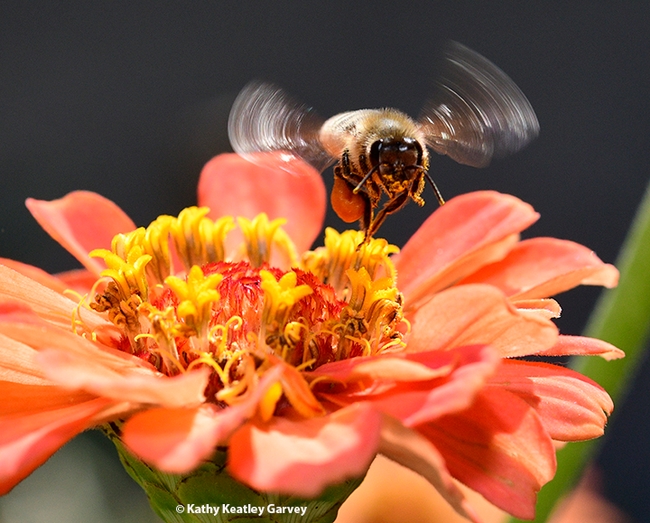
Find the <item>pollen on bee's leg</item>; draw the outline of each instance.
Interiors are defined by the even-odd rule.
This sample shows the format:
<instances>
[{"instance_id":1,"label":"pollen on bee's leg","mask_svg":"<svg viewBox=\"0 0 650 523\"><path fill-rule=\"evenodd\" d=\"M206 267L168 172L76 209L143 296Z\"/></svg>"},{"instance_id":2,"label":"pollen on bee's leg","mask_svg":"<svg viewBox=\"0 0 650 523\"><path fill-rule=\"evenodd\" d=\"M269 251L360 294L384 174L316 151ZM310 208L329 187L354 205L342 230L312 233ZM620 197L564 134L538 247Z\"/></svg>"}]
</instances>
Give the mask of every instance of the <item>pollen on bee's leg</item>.
<instances>
[{"instance_id":1,"label":"pollen on bee's leg","mask_svg":"<svg viewBox=\"0 0 650 523\"><path fill-rule=\"evenodd\" d=\"M330 198L333 209L336 213L344 222L349 223L355 222L363 217L367 203L364 197L351 189L349 183L342 178L335 176L334 183Z\"/></svg>"}]
</instances>

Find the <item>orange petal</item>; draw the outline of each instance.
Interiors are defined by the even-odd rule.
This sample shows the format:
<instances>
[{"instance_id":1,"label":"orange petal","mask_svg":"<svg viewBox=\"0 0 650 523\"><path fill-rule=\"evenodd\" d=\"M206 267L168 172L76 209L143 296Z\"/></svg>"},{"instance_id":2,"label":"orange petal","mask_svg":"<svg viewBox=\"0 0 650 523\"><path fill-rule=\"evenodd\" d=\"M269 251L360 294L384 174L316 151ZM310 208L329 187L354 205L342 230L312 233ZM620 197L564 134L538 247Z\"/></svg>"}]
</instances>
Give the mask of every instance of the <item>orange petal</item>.
<instances>
[{"instance_id":1,"label":"orange petal","mask_svg":"<svg viewBox=\"0 0 650 523\"><path fill-rule=\"evenodd\" d=\"M281 380L282 390L287 400L296 411L302 416L307 418L325 414L324 409L314 396L308 384L305 380L300 372L296 368L282 362L278 364L282 366L283 372Z\"/></svg>"},{"instance_id":2,"label":"orange petal","mask_svg":"<svg viewBox=\"0 0 650 523\"><path fill-rule=\"evenodd\" d=\"M577 336L560 335L555 345L539 354L545 356L562 356L585 355L596 355L601 357L608 361L621 358L625 356L624 352L611 344L601 340L593 338Z\"/></svg>"},{"instance_id":3,"label":"orange petal","mask_svg":"<svg viewBox=\"0 0 650 523\"><path fill-rule=\"evenodd\" d=\"M116 349L93 342L72 332L69 326L62 328L45 321L34 313L30 308L23 304L12 302L0 303L0 333L14 341L29 347L30 360L33 365L36 350L57 348L79 360L86 361L122 372L135 369L150 372L154 369L139 358Z\"/></svg>"},{"instance_id":4,"label":"orange petal","mask_svg":"<svg viewBox=\"0 0 650 523\"><path fill-rule=\"evenodd\" d=\"M296 161L295 168L299 174L293 174L279 168L264 167L250 162L235 154L222 154L208 162L201 173L198 189L198 200L200 205L209 207L211 211L209 216L214 219L225 215L240 216L251 219L264 211L270 219L283 218L289 220L283 227L294 242L299 252L307 250L321 231L325 215L326 205L325 185L319 173L306 163Z\"/></svg>"},{"instance_id":5,"label":"orange petal","mask_svg":"<svg viewBox=\"0 0 650 523\"><path fill-rule=\"evenodd\" d=\"M18 483L44 462L56 451L74 436L93 425L100 413L110 405L109 400L97 399L62 408L26 415L19 415L0 418L0 495L7 493Z\"/></svg>"},{"instance_id":6,"label":"orange petal","mask_svg":"<svg viewBox=\"0 0 650 523\"><path fill-rule=\"evenodd\" d=\"M37 361L43 369L46 377L63 388L71 390L82 390L118 401L174 407L192 407L202 403L205 399L203 392L207 384L210 372L207 368L169 377L145 369L132 368L130 373L122 373L88 359L77 358L61 350L51 350L41 351L37 356Z\"/></svg>"},{"instance_id":7,"label":"orange petal","mask_svg":"<svg viewBox=\"0 0 650 523\"><path fill-rule=\"evenodd\" d=\"M454 482L445 465L443 458L433 445L426 439L416 432L403 426L402 424L386 415L383 422L381 436L380 451L384 456L420 474L431 483L458 513L474 522L479 523L480 519L464 497L463 493Z\"/></svg>"},{"instance_id":8,"label":"orange petal","mask_svg":"<svg viewBox=\"0 0 650 523\"><path fill-rule=\"evenodd\" d=\"M71 288L63 282L58 278L53 276L39 268L13 260L5 258L0 258L0 264L10 268L19 273L59 293L63 293L65 290Z\"/></svg>"},{"instance_id":9,"label":"orange petal","mask_svg":"<svg viewBox=\"0 0 650 523\"><path fill-rule=\"evenodd\" d=\"M45 379L41 367L35 363L35 359L36 351L27 345L6 336L0 334L0 379L4 382L11 382L21 384L46 385L52 383Z\"/></svg>"},{"instance_id":10,"label":"orange petal","mask_svg":"<svg viewBox=\"0 0 650 523\"><path fill-rule=\"evenodd\" d=\"M556 326L549 320L539 315L521 314L498 289L487 285L474 284L453 287L437 294L411 317L412 331L407 340L407 350L413 352L443 350L466 345L490 345L499 351L503 357L525 356L541 352L551 347L556 343L558 335Z\"/></svg>"},{"instance_id":11,"label":"orange petal","mask_svg":"<svg viewBox=\"0 0 650 523\"><path fill-rule=\"evenodd\" d=\"M483 389L472 406L466 410L417 427L418 431L431 441L444 457L447 467L454 477L484 496L487 500L518 518L533 520L537 491L554 476L556 466L554 445L543 424L532 407L513 394L495 387L488 387Z\"/></svg>"},{"instance_id":12,"label":"orange petal","mask_svg":"<svg viewBox=\"0 0 650 523\"><path fill-rule=\"evenodd\" d=\"M96 259L91 259L87 254L94 249L101 248L110 249L112 238L117 234L131 231L136 228L130 218L113 202L95 193L86 191L75 191L58 200L50 201L35 200L30 198L26 202L28 209L44 230L65 248L90 271L97 276L104 267L103 263Z\"/></svg>"},{"instance_id":13,"label":"orange petal","mask_svg":"<svg viewBox=\"0 0 650 523\"><path fill-rule=\"evenodd\" d=\"M81 295L87 294L96 282L97 278L95 275L84 269L77 269L55 274L55 277L65 284L66 288L77 292Z\"/></svg>"},{"instance_id":14,"label":"orange petal","mask_svg":"<svg viewBox=\"0 0 650 523\"><path fill-rule=\"evenodd\" d=\"M216 406L205 404L195 408L153 408L136 414L127 421L123 428L122 439L129 449L141 459L168 473L185 473L197 467L203 460L207 459L214 453L220 434L218 420L222 421Z\"/></svg>"},{"instance_id":15,"label":"orange petal","mask_svg":"<svg viewBox=\"0 0 650 523\"><path fill-rule=\"evenodd\" d=\"M449 375L456 363L456 356L450 353L439 351L440 352L400 353L366 357L358 357L345 360L341 360L323 365L312 372L304 372L303 375L310 377L327 378L331 381L348 384L356 381L377 383L378 382L409 382L426 381Z\"/></svg>"},{"instance_id":16,"label":"orange petal","mask_svg":"<svg viewBox=\"0 0 650 523\"><path fill-rule=\"evenodd\" d=\"M485 265L503 258L518 240L518 233L536 221L539 215L529 205L514 197L489 191L464 194L452 199L434 212L406 244L400 253L393 258L399 277L399 286L405 297L407 309L415 307L429 296L468 275Z\"/></svg>"},{"instance_id":17,"label":"orange petal","mask_svg":"<svg viewBox=\"0 0 650 523\"><path fill-rule=\"evenodd\" d=\"M134 415L123 426L122 439L132 452L149 463L166 472L173 473L185 473L195 468L204 460L210 458L218 444L223 444L238 427L255 414L260 399L272 384L278 381L281 373L281 367L276 367L267 371L253 392L240 403L220 409L210 404L205 404L197 408L152 408Z\"/></svg>"},{"instance_id":18,"label":"orange petal","mask_svg":"<svg viewBox=\"0 0 650 523\"><path fill-rule=\"evenodd\" d=\"M410 382L398 383L391 387L381 387L374 383L368 387L355 390L351 387L344 388L340 394L326 393L321 395L334 404L343 405L361 401L371 402L376 409L399 420L406 426L414 426L466 408L470 405L476 394L494 372L501 361L499 354L488 346L473 346L443 352L421 353L417 355L432 354L438 356L447 356L437 358L441 364L446 358L449 364L443 366L447 371L446 375L416 383Z\"/></svg>"},{"instance_id":19,"label":"orange petal","mask_svg":"<svg viewBox=\"0 0 650 523\"><path fill-rule=\"evenodd\" d=\"M229 468L232 476L258 490L277 492L310 498L319 495L325 487L365 473L377 451L381 424L381 415L366 404L356 404L326 416L297 421L291 421L285 418L275 418L268 424L260 425L249 423L234 433L230 441Z\"/></svg>"},{"instance_id":20,"label":"orange petal","mask_svg":"<svg viewBox=\"0 0 650 523\"><path fill-rule=\"evenodd\" d=\"M113 330L112 324L94 311L81 307L75 302L55 291L3 265L0 265L0 301L16 301L27 305L39 316L47 321L70 330L73 312L77 311L78 317L83 321L87 328L93 331Z\"/></svg>"},{"instance_id":21,"label":"orange petal","mask_svg":"<svg viewBox=\"0 0 650 523\"><path fill-rule=\"evenodd\" d=\"M530 362L511 360L504 362L494 377L490 378L489 383L516 394L536 410L551 438L560 441L580 441L601 436L608 416L613 409L613 403L610 397L598 384L578 373L560 366L537 362Z\"/></svg>"},{"instance_id":22,"label":"orange petal","mask_svg":"<svg viewBox=\"0 0 650 523\"><path fill-rule=\"evenodd\" d=\"M538 314L548 319L558 318L561 314L561 308L558 302L550 298L544 298L546 299L515 300L511 300L512 304L522 313L527 314Z\"/></svg>"},{"instance_id":23,"label":"orange petal","mask_svg":"<svg viewBox=\"0 0 650 523\"><path fill-rule=\"evenodd\" d=\"M20 415L24 416L30 414L67 407L73 404L83 403L95 399L95 396L82 391L69 391L53 385L39 385L0 381L0 397L4 398L0 405L0 416Z\"/></svg>"},{"instance_id":24,"label":"orange petal","mask_svg":"<svg viewBox=\"0 0 650 523\"><path fill-rule=\"evenodd\" d=\"M520 242L504 259L482 268L458 283L485 283L496 286L509 296L519 300L550 297L581 284L592 285L602 285L609 288L616 286L618 279L618 271L614 266L604 263L589 249L579 244L569 241L552 238L536 238Z\"/></svg>"}]
</instances>

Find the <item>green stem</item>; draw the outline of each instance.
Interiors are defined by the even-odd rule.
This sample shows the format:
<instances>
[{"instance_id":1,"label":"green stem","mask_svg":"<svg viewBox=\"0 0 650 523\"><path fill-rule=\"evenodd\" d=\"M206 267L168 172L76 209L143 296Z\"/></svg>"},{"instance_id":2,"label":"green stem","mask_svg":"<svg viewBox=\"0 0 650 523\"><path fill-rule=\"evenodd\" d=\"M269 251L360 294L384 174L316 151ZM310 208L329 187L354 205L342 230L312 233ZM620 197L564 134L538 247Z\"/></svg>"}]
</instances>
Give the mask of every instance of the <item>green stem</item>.
<instances>
[{"instance_id":1,"label":"green stem","mask_svg":"<svg viewBox=\"0 0 650 523\"><path fill-rule=\"evenodd\" d=\"M604 292L595 309L585 330L585 335L607 341L624 350L626 354L625 359L608 362L600 358L578 358L571 367L602 385L609 393L616 404L621 402L634 377L647 342L650 329L650 188L649 184L616 264L621 274L618 287ZM558 470L555 478L541 490L538 498L536 523L545 522L558 500L576 484L585 466L598 449L598 439L587 442L568 444L558 454ZM511 523L522 521L512 518Z\"/></svg>"}]
</instances>

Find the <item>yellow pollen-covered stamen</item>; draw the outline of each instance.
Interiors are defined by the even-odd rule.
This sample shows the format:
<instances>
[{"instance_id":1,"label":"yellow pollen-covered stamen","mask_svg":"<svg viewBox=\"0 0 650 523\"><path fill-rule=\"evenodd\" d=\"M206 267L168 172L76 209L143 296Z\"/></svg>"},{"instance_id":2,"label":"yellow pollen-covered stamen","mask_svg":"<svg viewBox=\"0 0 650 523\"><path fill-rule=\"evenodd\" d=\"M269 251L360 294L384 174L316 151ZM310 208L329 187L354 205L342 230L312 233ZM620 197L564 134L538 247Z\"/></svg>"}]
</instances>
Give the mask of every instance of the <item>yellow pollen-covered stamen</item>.
<instances>
[{"instance_id":1,"label":"yellow pollen-covered stamen","mask_svg":"<svg viewBox=\"0 0 650 523\"><path fill-rule=\"evenodd\" d=\"M81 316L79 312L82 306L85 299L84 295L78 303L76 307L72 310L71 317L72 333L85 337L87 333L85 324L80 318ZM80 332L80 329L84 331L85 332ZM95 335L93 332L92 334L94 337Z\"/></svg>"},{"instance_id":2,"label":"yellow pollen-covered stamen","mask_svg":"<svg viewBox=\"0 0 650 523\"><path fill-rule=\"evenodd\" d=\"M82 302L87 298L87 295L82 295L78 292L72 289L66 289L63 291L63 295L73 300L73 301ZM98 283L96 282L95 282L94 286ZM92 293L92 288L91 291Z\"/></svg>"},{"instance_id":3,"label":"yellow pollen-covered stamen","mask_svg":"<svg viewBox=\"0 0 650 523\"><path fill-rule=\"evenodd\" d=\"M205 276L200 267L192 266L186 280L171 275L165 279L165 283L176 295L180 301L176 309L177 318L190 330L184 334L188 336L195 335L207 341L208 326L211 318L212 305L220 300L220 295L216 288L223 279L223 275L216 273Z\"/></svg>"},{"instance_id":4,"label":"yellow pollen-covered stamen","mask_svg":"<svg viewBox=\"0 0 650 523\"><path fill-rule=\"evenodd\" d=\"M111 278L115 283L123 300L128 300L132 295L136 294L143 300L148 299L148 285L146 275L145 268L152 258L149 254L144 254L139 246L135 246L128 254L126 260L110 251L103 249L97 249L90 252L89 256L103 258L108 268L101 272L101 276Z\"/></svg>"},{"instance_id":5,"label":"yellow pollen-covered stamen","mask_svg":"<svg viewBox=\"0 0 650 523\"><path fill-rule=\"evenodd\" d=\"M309 335L308 327L298 321L291 321L286 324L282 332L282 345L281 356L285 361L289 360L290 356L289 352L294 350L301 339L303 334ZM303 360L306 355L303 354Z\"/></svg>"},{"instance_id":6,"label":"yellow pollen-covered stamen","mask_svg":"<svg viewBox=\"0 0 650 523\"><path fill-rule=\"evenodd\" d=\"M390 278L382 278L374 282L366 269L363 267L357 270L349 269L345 272L349 279L351 287L351 293L348 307L357 312L365 313L373 302L380 299L393 297L394 300L397 294L397 289L392 286L392 282Z\"/></svg>"},{"instance_id":7,"label":"yellow pollen-covered stamen","mask_svg":"<svg viewBox=\"0 0 650 523\"><path fill-rule=\"evenodd\" d=\"M400 338L398 339L394 339L382 345L381 353L387 353L394 352L403 351L407 344Z\"/></svg>"},{"instance_id":8,"label":"yellow pollen-covered stamen","mask_svg":"<svg viewBox=\"0 0 650 523\"><path fill-rule=\"evenodd\" d=\"M406 318L404 316L401 321L405 326L405 334L409 334L411 332L412 328L411 322Z\"/></svg>"},{"instance_id":9,"label":"yellow pollen-covered stamen","mask_svg":"<svg viewBox=\"0 0 650 523\"><path fill-rule=\"evenodd\" d=\"M170 231L175 243L179 256L186 270L195 265L204 265L205 251L202 242L198 241L201 237L200 233L201 229L201 222L210 211L207 207L191 207L182 210L176 220L171 224Z\"/></svg>"},{"instance_id":10,"label":"yellow pollen-covered stamen","mask_svg":"<svg viewBox=\"0 0 650 523\"><path fill-rule=\"evenodd\" d=\"M395 282L397 274L393 264L389 257L390 255L398 253L399 249L397 246L390 244L383 238L374 238L359 246L358 251L358 255L354 261L353 268L357 269L364 267L373 279L377 276L379 269L382 268L387 275Z\"/></svg>"},{"instance_id":11,"label":"yellow pollen-covered stamen","mask_svg":"<svg viewBox=\"0 0 650 523\"><path fill-rule=\"evenodd\" d=\"M303 262L307 269L318 276L320 280L331 285L341 296L347 287L348 281L345 271L350 267L358 245L363 241L365 236L363 232L350 230L340 233L329 226L325 231L325 245L307 254Z\"/></svg>"},{"instance_id":12,"label":"yellow pollen-covered stamen","mask_svg":"<svg viewBox=\"0 0 650 523\"><path fill-rule=\"evenodd\" d=\"M205 364L212 368L217 374L222 383L226 384L229 382L228 373L222 369L218 363L214 359L213 355L207 352L201 352L198 357L190 363L187 367L188 372L194 367L200 364Z\"/></svg>"},{"instance_id":13,"label":"yellow pollen-covered stamen","mask_svg":"<svg viewBox=\"0 0 650 523\"><path fill-rule=\"evenodd\" d=\"M386 277L373 281L367 271L363 267L358 270L350 269L346 272L350 282L350 299L348 304L341 313L340 322L333 328L341 340L337 357L342 358L348 357L353 348L350 343L361 344L364 356L384 351L388 346L394 347L397 342L401 340L401 333L396 329L402 319L401 296L390 277Z\"/></svg>"},{"instance_id":14,"label":"yellow pollen-covered stamen","mask_svg":"<svg viewBox=\"0 0 650 523\"><path fill-rule=\"evenodd\" d=\"M200 352L197 358L191 361L186 367L186 371L189 371L201 364L206 364L211 367L217 372L221 372L221 370L218 371L217 368L218 366L214 360L213 356L207 352Z\"/></svg>"},{"instance_id":15,"label":"yellow pollen-covered stamen","mask_svg":"<svg viewBox=\"0 0 650 523\"><path fill-rule=\"evenodd\" d=\"M116 255L125 260L128 258L129 254L135 245L142 248L142 239L145 234L145 230L143 226L135 230L128 233L121 233L113 237L111 244L111 251Z\"/></svg>"},{"instance_id":16,"label":"yellow pollen-covered stamen","mask_svg":"<svg viewBox=\"0 0 650 523\"><path fill-rule=\"evenodd\" d=\"M147 318L153 332L148 334L156 341L157 345L156 351L160 353L164 358L166 354L172 354L170 361L176 365L176 361L182 369L180 361L175 339L181 329L176 316L175 310L173 306L169 306L162 310L158 309L145 301L139 308L139 312Z\"/></svg>"},{"instance_id":17,"label":"yellow pollen-covered stamen","mask_svg":"<svg viewBox=\"0 0 650 523\"><path fill-rule=\"evenodd\" d=\"M235 219L231 216L222 216L211 224L207 221L203 220L203 225L202 230L206 230L201 238L204 238L206 251L208 262L217 261L222 261L226 259L225 244L227 234L235 228Z\"/></svg>"},{"instance_id":18,"label":"yellow pollen-covered stamen","mask_svg":"<svg viewBox=\"0 0 650 523\"><path fill-rule=\"evenodd\" d=\"M296 303L305 297L313 293L313 291L308 285L304 284L296 286L297 282L297 274L292 271L287 272L278 281L270 271L260 270L261 283L261 287L264 292L264 310L262 316L262 324L272 330L283 329L293 308Z\"/></svg>"},{"instance_id":19,"label":"yellow pollen-covered stamen","mask_svg":"<svg viewBox=\"0 0 650 523\"><path fill-rule=\"evenodd\" d=\"M175 218L163 214L148 226L141 240L144 250L153 257L153 261L148 265L147 269L153 283L162 283L171 272L171 259L169 247L169 237L171 225L174 222Z\"/></svg>"},{"instance_id":20,"label":"yellow pollen-covered stamen","mask_svg":"<svg viewBox=\"0 0 650 523\"><path fill-rule=\"evenodd\" d=\"M399 252L399 248L380 238L372 238L366 242L364 232L353 230L348 230L340 233L332 228L327 228L325 232L325 246L305 254L303 264L305 268L319 277L322 281L331 285L341 297L348 298L349 288L349 281L346 271L351 268L356 269L364 268L373 280L378 274L380 269L394 281L397 275L389 255Z\"/></svg>"},{"instance_id":21,"label":"yellow pollen-covered stamen","mask_svg":"<svg viewBox=\"0 0 650 523\"><path fill-rule=\"evenodd\" d=\"M225 216L213 221L206 216L209 212L208 207L190 207L183 210L175 220L171 223L170 232L173 239L179 256L186 270L195 265L201 266L211 262L223 261L226 255L225 250L225 239L227 235L234 227L234 219L230 216Z\"/></svg>"},{"instance_id":22,"label":"yellow pollen-covered stamen","mask_svg":"<svg viewBox=\"0 0 650 523\"><path fill-rule=\"evenodd\" d=\"M270 263L274 247L278 247L287 259L289 266L296 266L298 259L297 252L294 244L281 226L286 223L286 219L280 218L270 221L265 213L261 213L251 220L238 216L237 221L244 236L247 255L250 262L254 267L260 267L265 263Z\"/></svg>"}]
</instances>

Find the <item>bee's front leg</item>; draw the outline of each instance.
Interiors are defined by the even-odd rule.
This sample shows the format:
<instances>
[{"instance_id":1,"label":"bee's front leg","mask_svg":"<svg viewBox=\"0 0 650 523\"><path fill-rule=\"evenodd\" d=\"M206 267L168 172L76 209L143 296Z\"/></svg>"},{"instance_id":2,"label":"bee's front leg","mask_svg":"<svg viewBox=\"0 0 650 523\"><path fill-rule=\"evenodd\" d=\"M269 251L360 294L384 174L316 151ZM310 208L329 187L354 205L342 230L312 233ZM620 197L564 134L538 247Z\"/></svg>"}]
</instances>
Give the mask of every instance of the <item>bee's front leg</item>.
<instances>
[{"instance_id":1,"label":"bee's front leg","mask_svg":"<svg viewBox=\"0 0 650 523\"><path fill-rule=\"evenodd\" d=\"M370 239L371 235L369 231L373 223L374 208L366 196L367 203L364 209L364 213L360 221L360 228L365 234L364 242Z\"/></svg>"},{"instance_id":2,"label":"bee's front leg","mask_svg":"<svg viewBox=\"0 0 650 523\"><path fill-rule=\"evenodd\" d=\"M409 198L409 192L403 192L386 202L383 207L374 218L370 220L368 227L365 229L366 235L366 240L374 235L385 220L387 216L400 210L407 202Z\"/></svg>"}]
</instances>

